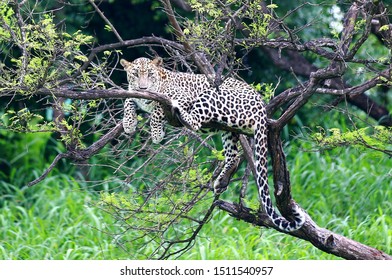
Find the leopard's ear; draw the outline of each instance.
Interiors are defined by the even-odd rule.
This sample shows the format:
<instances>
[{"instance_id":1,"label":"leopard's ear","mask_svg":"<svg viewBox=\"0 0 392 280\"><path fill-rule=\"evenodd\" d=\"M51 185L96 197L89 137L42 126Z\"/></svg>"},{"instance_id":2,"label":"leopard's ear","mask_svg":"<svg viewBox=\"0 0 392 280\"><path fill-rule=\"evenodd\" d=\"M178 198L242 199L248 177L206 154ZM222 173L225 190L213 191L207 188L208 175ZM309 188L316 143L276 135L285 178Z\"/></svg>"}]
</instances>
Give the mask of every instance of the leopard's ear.
<instances>
[{"instance_id":1,"label":"leopard's ear","mask_svg":"<svg viewBox=\"0 0 392 280\"><path fill-rule=\"evenodd\" d=\"M125 69L131 66L131 62L126 61L128 60L122 59L121 58L120 63L124 68Z\"/></svg>"},{"instance_id":2,"label":"leopard's ear","mask_svg":"<svg viewBox=\"0 0 392 280\"><path fill-rule=\"evenodd\" d=\"M163 64L163 59L160 57L156 57L152 62L152 64L158 67L162 66Z\"/></svg>"}]
</instances>

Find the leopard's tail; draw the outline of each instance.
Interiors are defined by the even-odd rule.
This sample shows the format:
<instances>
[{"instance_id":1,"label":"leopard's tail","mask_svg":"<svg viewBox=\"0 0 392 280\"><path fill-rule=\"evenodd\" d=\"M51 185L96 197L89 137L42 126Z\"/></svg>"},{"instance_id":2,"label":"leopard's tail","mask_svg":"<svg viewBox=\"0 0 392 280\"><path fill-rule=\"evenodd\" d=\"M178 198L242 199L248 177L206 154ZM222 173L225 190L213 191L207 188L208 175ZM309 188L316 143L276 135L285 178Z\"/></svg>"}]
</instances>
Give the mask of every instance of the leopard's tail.
<instances>
[{"instance_id":1,"label":"leopard's tail","mask_svg":"<svg viewBox=\"0 0 392 280\"><path fill-rule=\"evenodd\" d=\"M260 124L256 124L255 135L255 153L256 175L256 179L259 192L260 199L264 209L266 213L272 221L280 230L288 232L294 231L302 227L305 221L305 214L297 205L292 209L292 213L294 218L293 222L288 220L276 212L272 204L271 198L269 190L267 168L267 125L259 123Z\"/></svg>"}]
</instances>

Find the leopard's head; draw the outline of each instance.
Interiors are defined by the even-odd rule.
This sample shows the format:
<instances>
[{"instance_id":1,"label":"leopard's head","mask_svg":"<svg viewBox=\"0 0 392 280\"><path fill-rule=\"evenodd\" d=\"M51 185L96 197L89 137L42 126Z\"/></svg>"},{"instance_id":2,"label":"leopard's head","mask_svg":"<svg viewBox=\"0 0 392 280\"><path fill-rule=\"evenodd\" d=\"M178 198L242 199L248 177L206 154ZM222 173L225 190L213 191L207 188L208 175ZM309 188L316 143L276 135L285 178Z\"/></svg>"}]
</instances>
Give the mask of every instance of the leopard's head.
<instances>
[{"instance_id":1,"label":"leopard's head","mask_svg":"<svg viewBox=\"0 0 392 280\"><path fill-rule=\"evenodd\" d=\"M159 69L162 64L162 58L158 57L153 60L146 58L142 57L138 58L132 62L129 62L124 59L120 59L120 64L123 66L127 73L127 77L129 85L129 90L141 90L158 91L161 83L160 78Z\"/></svg>"}]
</instances>

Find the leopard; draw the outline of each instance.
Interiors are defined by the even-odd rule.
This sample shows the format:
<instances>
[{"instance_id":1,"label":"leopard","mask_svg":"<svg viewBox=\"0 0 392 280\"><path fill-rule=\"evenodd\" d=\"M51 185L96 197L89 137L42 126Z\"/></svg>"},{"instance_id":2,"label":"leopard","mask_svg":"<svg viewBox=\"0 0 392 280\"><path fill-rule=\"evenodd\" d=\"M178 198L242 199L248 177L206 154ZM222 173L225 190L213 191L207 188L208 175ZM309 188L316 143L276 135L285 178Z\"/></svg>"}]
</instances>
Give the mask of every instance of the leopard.
<instances>
[{"instance_id":1,"label":"leopard","mask_svg":"<svg viewBox=\"0 0 392 280\"><path fill-rule=\"evenodd\" d=\"M161 58L150 59L142 57L130 62L121 58L120 62L126 71L130 90L149 90L165 95L171 100L173 111L184 126L193 131L199 131L207 124L213 122L253 135L254 139L254 155L256 170L255 179L262 208L274 225L281 231L290 232L300 229L305 222L306 218L304 211L295 204L292 208L292 219L288 220L277 212L273 206L269 189L268 176L268 142L267 138L268 126L268 118L265 104L261 95L251 86L245 82L231 77L224 80L222 84L218 86L211 82L211 77L203 74L186 73L169 70L163 67ZM151 113L150 121L152 140L157 144L164 138L164 111L158 102L133 98L125 99L123 122L124 132L134 132L137 124L136 105L142 110ZM230 131L222 131L222 138L225 160L222 170L213 183L214 191L217 196L227 189L229 183L228 176L239 163L238 140L238 134Z\"/></svg>"},{"instance_id":2,"label":"leopard","mask_svg":"<svg viewBox=\"0 0 392 280\"><path fill-rule=\"evenodd\" d=\"M120 62L127 74L128 86L128 90L144 90L158 92L176 101L178 105L185 110L191 109L189 108L196 100L200 92L211 87L211 81L214 77L213 76L207 77L206 75L171 71L162 67L163 61L161 57L157 57L152 60L145 57L140 57L131 62L121 58ZM127 98L124 102L124 113L122 122L125 133L129 135L135 132L137 125L137 108L145 112L150 113L150 122L152 142L156 144L161 142L165 135L164 127L165 121L164 109L158 102L137 98ZM236 143L237 136L231 133L222 131L223 148L225 157L224 164L214 184L215 193L221 193L227 189L228 182L239 162L238 151ZM227 78L219 87L226 88L234 88L243 86L239 80L231 78Z\"/></svg>"}]
</instances>

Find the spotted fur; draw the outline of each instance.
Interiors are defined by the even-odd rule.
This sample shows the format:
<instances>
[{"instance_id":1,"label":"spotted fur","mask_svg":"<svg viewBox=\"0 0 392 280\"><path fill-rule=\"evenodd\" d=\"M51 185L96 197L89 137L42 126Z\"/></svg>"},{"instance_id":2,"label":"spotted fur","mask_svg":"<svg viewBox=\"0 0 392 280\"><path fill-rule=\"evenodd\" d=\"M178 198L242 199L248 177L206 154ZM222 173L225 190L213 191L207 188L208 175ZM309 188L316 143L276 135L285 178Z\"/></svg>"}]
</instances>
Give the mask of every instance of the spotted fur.
<instances>
[{"instance_id":1,"label":"spotted fur","mask_svg":"<svg viewBox=\"0 0 392 280\"><path fill-rule=\"evenodd\" d=\"M268 185L267 162L267 116L265 107L260 95L251 87L245 83L231 78L227 79L217 88L211 84L205 75L173 72L161 67L161 60L157 59L152 61L146 58L139 58L131 63L121 59L121 63L127 72L130 89L145 89L158 92L167 95L171 99L173 107L178 113L182 123L189 128L196 131L200 129L202 125L213 121L254 134L255 146L256 181L262 206L267 214L278 228L284 231L293 231L299 229L305 221L305 216L301 209L296 206L292 209L295 220L289 221L277 213L272 204ZM162 108L158 103L132 99L127 99L125 104L123 124L126 132L135 131L136 117L134 102L143 110L151 113L151 124L153 142L160 142L164 135L163 128L164 116ZM238 157L237 146L238 136L229 132L224 132L222 137L225 153L225 164L222 171L214 183L214 193L220 193L226 190L228 184L227 175L238 165Z\"/></svg>"}]
</instances>

